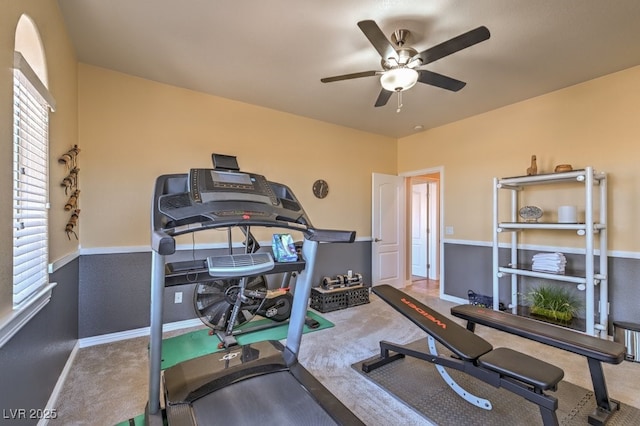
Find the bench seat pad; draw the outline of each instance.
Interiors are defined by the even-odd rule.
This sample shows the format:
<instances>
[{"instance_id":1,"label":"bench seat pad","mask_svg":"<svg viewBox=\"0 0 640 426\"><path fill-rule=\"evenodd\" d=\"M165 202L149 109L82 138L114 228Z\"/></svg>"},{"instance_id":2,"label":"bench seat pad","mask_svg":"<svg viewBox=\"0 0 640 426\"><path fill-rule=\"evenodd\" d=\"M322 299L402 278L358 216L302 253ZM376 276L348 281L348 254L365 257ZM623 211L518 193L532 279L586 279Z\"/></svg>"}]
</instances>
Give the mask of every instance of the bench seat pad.
<instances>
[{"instance_id":1,"label":"bench seat pad","mask_svg":"<svg viewBox=\"0 0 640 426\"><path fill-rule=\"evenodd\" d=\"M462 305L451 308L452 315L474 323L493 328L552 346L606 363L619 364L624 360L625 348L623 344L580 333L563 327L550 324L529 318L508 313L471 305Z\"/></svg>"},{"instance_id":2,"label":"bench seat pad","mask_svg":"<svg viewBox=\"0 0 640 426\"><path fill-rule=\"evenodd\" d=\"M563 370L550 364L527 355L508 348L501 347L487 353L479 358L479 365L485 368L499 373L505 376L511 377L540 389L545 390L554 388L564 376Z\"/></svg>"}]
</instances>

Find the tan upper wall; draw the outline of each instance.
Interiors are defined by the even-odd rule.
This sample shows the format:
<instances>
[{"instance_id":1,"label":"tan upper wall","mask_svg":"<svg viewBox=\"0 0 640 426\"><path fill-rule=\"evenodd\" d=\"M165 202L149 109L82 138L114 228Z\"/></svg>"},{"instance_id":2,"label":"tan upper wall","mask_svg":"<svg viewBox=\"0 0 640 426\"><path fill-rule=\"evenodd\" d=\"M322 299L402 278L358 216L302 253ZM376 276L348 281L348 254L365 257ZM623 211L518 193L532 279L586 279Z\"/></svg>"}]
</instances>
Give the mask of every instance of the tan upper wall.
<instances>
[{"instance_id":1,"label":"tan upper wall","mask_svg":"<svg viewBox=\"0 0 640 426\"><path fill-rule=\"evenodd\" d=\"M77 251L78 244L76 240L67 240L64 230L69 214L62 209L67 200L59 184L64 176L64 168L58 165L57 156L63 153L77 142L77 90L76 61L74 50L67 33L57 2L37 0L0 0L0 96L0 183L0 230L0 301L12 301L10 294L12 279L12 185L12 167L13 155L12 151L13 83L13 56L16 26L22 14L27 14L34 22L40 34L45 54L48 73L48 87L56 102L57 110L50 115L50 151L52 160L50 164L50 199L51 203L50 218L50 235L49 258L54 260ZM0 311L7 305L0 303Z\"/></svg>"},{"instance_id":2,"label":"tan upper wall","mask_svg":"<svg viewBox=\"0 0 640 426\"><path fill-rule=\"evenodd\" d=\"M539 172L551 172L556 164L569 163L575 168L589 166L608 173L609 217L609 250L640 251L640 222L637 215L640 210L640 171L638 160L640 156L640 66L626 70L502 108L398 140L398 168L400 173L444 165L444 221L446 226L454 226L454 239L492 241L492 178L523 175L528 167L531 155L537 155ZM573 195L561 191L533 197L532 204L538 205L551 215L560 204L581 204ZM535 235L524 242L538 243L544 240Z\"/></svg>"},{"instance_id":3,"label":"tan upper wall","mask_svg":"<svg viewBox=\"0 0 640 426\"><path fill-rule=\"evenodd\" d=\"M316 227L356 230L358 236L370 236L371 172L396 174L396 140L268 109L158 83L84 64L79 64L79 133L81 153L81 239L83 248L126 246L148 246L150 241L150 204L153 185L158 174L185 173L192 167L211 167L211 152L237 156L241 169L265 175L268 179L288 185L300 200ZM311 190L313 182L319 178L327 180L330 186L329 196L321 201L313 197ZM196 235L196 244L204 243L204 237ZM178 242L191 244L190 238ZM268 237L256 235L261 240Z\"/></svg>"},{"instance_id":4,"label":"tan upper wall","mask_svg":"<svg viewBox=\"0 0 640 426\"><path fill-rule=\"evenodd\" d=\"M570 163L576 167L590 165L609 173L611 249L639 251L638 209L637 138L639 127L640 68L637 67L408 137L399 141L268 109L164 85L82 64L78 65L56 1L25 0L21 1L0 0L3 12L0 17L0 134L7 143L0 145L1 182L10 182L12 93L11 78L15 26L21 14L26 12L35 22L41 34L47 60L50 90L57 101L57 111L51 115L51 222L50 257L53 261L77 250L79 243L63 234L68 214L61 209L67 199L59 184L65 172L55 159L77 142L80 146L81 217L79 230L83 247L147 246L149 242L149 204L154 178L161 173L185 172L190 167L208 167L212 151L237 155L242 168L290 185L317 226L355 229L361 237L370 235L370 172L395 173L444 166L445 224L455 228L453 238L486 241L491 240L491 177L521 174L526 169L531 154L537 154L541 171L550 171L556 163ZM11 236L0 232L0 278L10 280ZM328 198L319 201L311 195L311 183L318 178L327 179L332 187ZM11 229L11 204L0 202L0 227ZM4 186L0 191L3 200L11 199L11 188ZM543 200L541 207L553 210L557 201Z\"/></svg>"}]
</instances>

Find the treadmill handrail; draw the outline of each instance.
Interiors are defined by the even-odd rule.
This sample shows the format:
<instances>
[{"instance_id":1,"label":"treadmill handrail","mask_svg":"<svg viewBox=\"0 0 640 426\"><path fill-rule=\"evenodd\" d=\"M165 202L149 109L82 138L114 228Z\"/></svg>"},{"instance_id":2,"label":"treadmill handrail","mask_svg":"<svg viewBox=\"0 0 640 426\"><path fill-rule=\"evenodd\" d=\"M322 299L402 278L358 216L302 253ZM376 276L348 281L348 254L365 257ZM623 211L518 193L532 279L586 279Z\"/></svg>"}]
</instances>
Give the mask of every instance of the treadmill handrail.
<instances>
[{"instance_id":1,"label":"treadmill handrail","mask_svg":"<svg viewBox=\"0 0 640 426\"><path fill-rule=\"evenodd\" d=\"M305 225L288 221L270 220L262 218L255 219L240 219L220 220L216 221L212 220L198 221L166 228L164 230L168 236L175 236L195 232L202 230L211 229L233 227L265 227L290 229L303 232L307 232L310 228Z\"/></svg>"},{"instance_id":2,"label":"treadmill handrail","mask_svg":"<svg viewBox=\"0 0 640 426\"><path fill-rule=\"evenodd\" d=\"M156 230L158 229L152 231L151 236L151 246L152 250L162 255L170 255L175 253L176 249L175 239L166 232L162 230Z\"/></svg>"},{"instance_id":3,"label":"treadmill handrail","mask_svg":"<svg viewBox=\"0 0 640 426\"><path fill-rule=\"evenodd\" d=\"M310 228L308 228L307 232L309 240L314 241L332 243L352 243L355 241L356 231L333 230Z\"/></svg>"},{"instance_id":4,"label":"treadmill handrail","mask_svg":"<svg viewBox=\"0 0 640 426\"><path fill-rule=\"evenodd\" d=\"M329 243L354 243L356 234L356 231L332 230L318 229L306 227L306 226L289 222L279 222L260 220L236 222L238 221L211 222L199 222L199 227L197 228L187 225L182 228L178 227L164 230L154 230L152 233L152 249L162 255L169 255L175 253L176 246L174 236L185 234L207 229L232 227L253 226L274 227L293 230L300 231L304 234L306 239L313 241Z\"/></svg>"}]
</instances>

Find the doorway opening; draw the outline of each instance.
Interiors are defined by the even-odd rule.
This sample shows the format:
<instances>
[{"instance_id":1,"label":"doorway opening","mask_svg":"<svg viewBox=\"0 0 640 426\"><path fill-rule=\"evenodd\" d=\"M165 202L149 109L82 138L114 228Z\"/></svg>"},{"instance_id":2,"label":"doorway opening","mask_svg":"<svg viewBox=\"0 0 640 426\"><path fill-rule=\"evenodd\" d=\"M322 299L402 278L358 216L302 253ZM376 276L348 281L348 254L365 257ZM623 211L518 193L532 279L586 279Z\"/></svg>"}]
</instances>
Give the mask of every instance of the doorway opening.
<instances>
[{"instance_id":1,"label":"doorway opening","mask_svg":"<svg viewBox=\"0 0 640 426\"><path fill-rule=\"evenodd\" d=\"M408 227L407 231L409 246L407 251L410 259L408 263L411 273L411 284L413 289L438 297L440 293L440 261L441 257L440 248L440 197L441 175L440 170L425 170L407 177L407 197Z\"/></svg>"}]
</instances>

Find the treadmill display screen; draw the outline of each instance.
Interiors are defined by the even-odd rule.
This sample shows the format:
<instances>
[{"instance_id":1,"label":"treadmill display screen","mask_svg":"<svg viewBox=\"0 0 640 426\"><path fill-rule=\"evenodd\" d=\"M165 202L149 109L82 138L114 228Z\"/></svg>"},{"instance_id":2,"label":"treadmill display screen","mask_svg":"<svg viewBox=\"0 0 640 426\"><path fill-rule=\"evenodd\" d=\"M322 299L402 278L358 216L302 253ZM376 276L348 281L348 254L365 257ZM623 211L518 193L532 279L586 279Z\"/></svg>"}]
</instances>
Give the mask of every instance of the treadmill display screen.
<instances>
[{"instance_id":1,"label":"treadmill display screen","mask_svg":"<svg viewBox=\"0 0 640 426\"><path fill-rule=\"evenodd\" d=\"M264 176L250 173L217 170L213 169L191 169L189 175L189 187L191 198L194 202L201 203L206 203L214 201L249 201L268 204L276 206L280 205L280 201L273 191L270 185Z\"/></svg>"},{"instance_id":2,"label":"treadmill display screen","mask_svg":"<svg viewBox=\"0 0 640 426\"><path fill-rule=\"evenodd\" d=\"M251 186L253 185L249 174L241 173L223 172L219 171L211 170L211 178L215 185L216 183L229 184L244 185Z\"/></svg>"}]
</instances>

